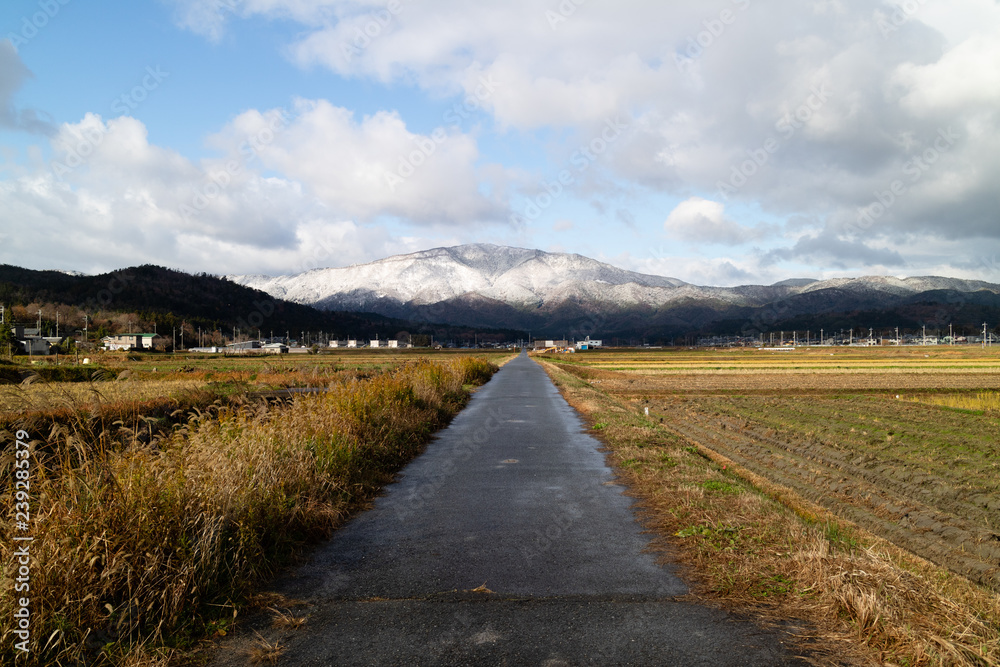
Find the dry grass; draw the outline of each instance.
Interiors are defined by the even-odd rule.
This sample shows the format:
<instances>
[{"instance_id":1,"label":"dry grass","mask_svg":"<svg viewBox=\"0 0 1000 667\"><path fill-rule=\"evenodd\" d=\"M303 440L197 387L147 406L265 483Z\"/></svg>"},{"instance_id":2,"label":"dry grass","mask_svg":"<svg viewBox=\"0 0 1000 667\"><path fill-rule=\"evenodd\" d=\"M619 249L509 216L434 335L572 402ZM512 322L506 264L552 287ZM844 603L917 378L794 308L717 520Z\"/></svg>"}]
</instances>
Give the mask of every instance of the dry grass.
<instances>
[{"instance_id":1,"label":"dry grass","mask_svg":"<svg viewBox=\"0 0 1000 667\"><path fill-rule=\"evenodd\" d=\"M341 522L349 511L366 500L462 407L467 396L462 386L487 379L494 368L485 360L468 358L440 363L419 361L367 378L344 376L334 379L327 393L299 396L290 404L276 407L261 403L193 412L184 424L156 442L120 447L93 438L88 429L60 426L32 446L32 635L35 664L120 664L139 655L156 656L152 647L188 648L195 639L224 630L234 601L245 599L255 584ZM4 577L12 577L11 525L0 526ZM0 616L11 619L13 585L5 585L0 593ZM10 624L2 628L0 656L13 659ZM5 445L0 471L9 480L14 459L11 446ZM0 499L4 516L14 516L13 500L9 494Z\"/></svg>"},{"instance_id":2,"label":"dry grass","mask_svg":"<svg viewBox=\"0 0 1000 667\"><path fill-rule=\"evenodd\" d=\"M167 396L177 396L205 386L206 382L199 380L170 380L159 382L140 382L124 380L110 382L52 383L36 381L20 385L0 385L0 413L21 413L57 409L73 409L133 401L144 401Z\"/></svg>"},{"instance_id":3,"label":"dry grass","mask_svg":"<svg viewBox=\"0 0 1000 667\"><path fill-rule=\"evenodd\" d=\"M276 629L288 630L301 628L307 621L307 616L297 616L287 609L283 611L273 607L268 610L272 612L272 627Z\"/></svg>"},{"instance_id":4,"label":"dry grass","mask_svg":"<svg viewBox=\"0 0 1000 667\"><path fill-rule=\"evenodd\" d=\"M284 646L277 641L270 642L257 632L257 640L255 646L249 650L248 655L251 664L274 664L277 662L284 650Z\"/></svg>"},{"instance_id":5,"label":"dry grass","mask_svg":"<svg viewBox=\"0 0 1000 667\"><path fill-rule=\"evenodd\" d=\"M741 468L700 445L677 436L641 414L641 408L603 392L559 368L545 364L568 400L594 423L624 481L641 501L645 521L657 536L654 544L689 567L688 575L698 595L730 606L779 618L802 618L817 628L818 637L804 642L821 662L825 654L832 663L846 658L858 664L925 665L997 665L1000 661L1000 597L961 578L910 555L884 541L842 521L786 489Z\"/></svg>"},{"instance_id":6,"label":"dry grass","mask_svg":"<svg viewBox=\"0 0 1000 667\"><path fill-rule=\"evenodd\" d=\"M1000 413L1000 392L980 392L975 394L962 394L921 396L910 399L918 402L958 409L996 413Z\"/></svg>"}]
</instances>

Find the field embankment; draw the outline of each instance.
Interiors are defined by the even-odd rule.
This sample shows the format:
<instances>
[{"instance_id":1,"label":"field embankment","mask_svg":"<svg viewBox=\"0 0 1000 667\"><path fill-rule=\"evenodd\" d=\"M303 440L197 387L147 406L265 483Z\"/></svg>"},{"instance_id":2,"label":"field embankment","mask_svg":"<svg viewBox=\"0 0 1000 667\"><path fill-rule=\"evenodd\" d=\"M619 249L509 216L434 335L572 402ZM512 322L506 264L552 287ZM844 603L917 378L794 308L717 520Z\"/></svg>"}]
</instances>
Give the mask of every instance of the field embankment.
<instances>
[{"instance_id":1,"label":"field embankment","mask_svg":"<svg viewBox=\"0 0 1000 667\"><path fill-rule=\"evenodd\" d=\"M862 393L823 384L831 375L809 368L810 356L786 361L755 355L725 355L640 352L642 371L622 353L550 358L547 367L569 400L588 417L626 482L641 500L645 518L663 549L689 564L701 594L733 606L810 620L832 644L831 655L850 654L849 642L866 649L856 660L899 665L1000 665L1000 597L997 592L1000 474L996 414L960 412L910 401L887 392L899 374L862 372ZM929 364L921 354L912 375L960 378L974 388L982 371L961 375L952 364ZM876 352L858 356L860 365L889 365L894 361ZM771 378L792 378L812 389L806 396L790 392L786 382ZM921 400L939 400L942 391L930 380ZM997 358L973 360L996 368ZM839 376L849 377L850 367L837 369ZM716 384L707 390L704 378Z\"/></svg>"},{"instance_id":2,"label":"field embankment","mask_svg":"<svg viewBox=\"0 0 1000 667\"><path fill-rule=\"evenodd\" d=\"M73 410L90 411L93 405L84 400L46 432L32 432L31 543L32 652L22 664L151 664L205 636L224 633L253 585L341 523L350 511L368 501L468 400L468 386L486 382L497 367L485 359L468 357L441 361L415 360L372 372L333 372L314 382L325 390L276 404L262 400L217 401L207 407L171 415L171 428L129 442L95 433L86 416L73 418ZM0 529L5 580L0 596L0 616L10 619L14 611L12 541L14 527L8 519ZM5 432L2 478L13 479L13 432ZM2 627L2 661L14 661L10 624ZM0 501L5 517L14 517L14 495L6 493Z\"/></svg>"}]
</instances>

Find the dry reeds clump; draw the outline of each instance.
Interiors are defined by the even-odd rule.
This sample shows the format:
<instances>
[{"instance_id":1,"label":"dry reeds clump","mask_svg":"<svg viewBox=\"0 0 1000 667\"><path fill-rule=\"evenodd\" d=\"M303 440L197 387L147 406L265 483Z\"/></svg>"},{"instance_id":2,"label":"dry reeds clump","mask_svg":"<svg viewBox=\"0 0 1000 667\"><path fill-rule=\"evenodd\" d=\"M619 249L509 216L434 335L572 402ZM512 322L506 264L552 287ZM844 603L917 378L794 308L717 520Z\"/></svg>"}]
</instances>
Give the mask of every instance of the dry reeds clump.
<instances>
[{"instance_id":1,"label":"dry reeds clump","mask_svg":"<svg viewBox=\"0 0 1000 667\"><path fill-rule=\"evenodd\" d=\"M58 427L46 442L36 442L33 452L31 574L32 652L24 664L121 663L134 660L149 646L184 648L193 640L220 629L232 620L235 606L260 579L337 525L353 507L371 495L463 406L467 394L461 390L470 372L482 380L482 365L465 359L442 364L419 362L367 378L337 377L324 394L302 395L286 405L251 404L192 413L187 423L155 442L122 447L94 441L89 431ZM6 580L0 593L0 615L10 620L14 610L10 524L0 528ZM4 662L14 660L10 623L3 625L0 652ZM14 460L12 443L0 464L5 479L10 479ZM9 493L0 502L7 517L15 513Z\"/></svg>"}]
</instances>

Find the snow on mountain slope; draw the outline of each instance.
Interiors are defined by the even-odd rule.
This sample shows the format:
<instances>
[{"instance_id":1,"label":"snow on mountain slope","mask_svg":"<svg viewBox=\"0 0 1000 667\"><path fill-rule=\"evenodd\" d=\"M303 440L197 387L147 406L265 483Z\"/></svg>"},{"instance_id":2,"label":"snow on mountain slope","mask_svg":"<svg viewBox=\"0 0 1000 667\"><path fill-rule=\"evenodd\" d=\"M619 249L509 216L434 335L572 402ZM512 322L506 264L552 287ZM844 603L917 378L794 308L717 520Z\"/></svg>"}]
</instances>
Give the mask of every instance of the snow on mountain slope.
<instances>
[{"instance_id":1,"label":"snow on mountain slope","mask_svg":"<svg viewBox=\"0 0 1000 667\"><path fill-rule=\"evenodd\" d=\"M655 297L658 292L670 292L689 286L680 280L631 272L581 256L483 244L473 244L448 248L439 248L342 268L319 269L296 275L273 277L256 275L226 276L231 281L264 291L276 297L307 304L321 304L327 308L357 306L376 299L391 299L401 303L432 304L472 293L516 305L536 305L554 299L579 298L626 303L663 301Z\"/></svg>"},{"instance_id":2,"label":"snow on mountain slope","mask_svg":"<svg viewBox=\"0 0 1000 667\"><path fill-rule=\"evenodd\" d=\"M695 286L673 278L631 272L584 256L485 244L474 244L445 248L437 248L348 267L319 269L292 276L234 275L225 277L234 282L261 290L279 298L332 310L362 310L387 301L417 306L430 305L462 297L476 297L494 300L519 308L531 308L571 301L626 307L637 305L659 307L686 300L707 300L741 306L757 306L795 295L834 289L874 295L884 294L886 298L903 297L931 290L951 290L971 292L983 289L1000 291L997 286L978 281L933 277L901 278L878 276L824 280L788 280L769 286L754 285L729 288Z\"/></svg>"}]
</instances>

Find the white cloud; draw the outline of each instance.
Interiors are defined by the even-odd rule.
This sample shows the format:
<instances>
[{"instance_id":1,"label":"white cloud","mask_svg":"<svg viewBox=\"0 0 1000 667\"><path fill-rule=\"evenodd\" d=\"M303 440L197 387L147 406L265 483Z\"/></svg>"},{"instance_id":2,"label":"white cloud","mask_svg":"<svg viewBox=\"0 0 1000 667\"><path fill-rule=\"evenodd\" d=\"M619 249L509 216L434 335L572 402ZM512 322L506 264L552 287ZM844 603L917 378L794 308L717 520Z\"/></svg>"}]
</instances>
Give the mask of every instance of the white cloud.
<instances>
[{"instance_id":1,"label":"white cloud","mask_svg":"<svg viewBox=\"0 0 1000 667\"><path fill-rule=\"evenodd\" d=\"M316 259L316 248L326 248L323 265L341 265L393 253L419 250L460 222L465 232L475 234L471 221L489 222L500 207L477 192L475 141L456 132L444 136L424 164L392 191L385 182L385 171L397 166L398 157L433 139L410 133L397 115L382 113L355 123L351 114L324 101L300 101L294 117L279 110L244 112L208 140L221 156L196 162L149 141L146 125L131 116L105 120L89 113L80 122L62 125L51 139L52 159L0 183L0 227L15 232L5 236L0 260L23 265L98 270L149 262L214 273L294 270ZM364 225L368 219L398 216L404 235L396 238L384 227ZM409 227L419 220L430 235Z\"/></svg>"},{"instance_id":2,"label":"white cloud","mask_svg":"<svg viewBox=\"0 0 1000 667\"><path fill-rule=\"evenodd\" d=\"M328 207L343 216L367 222L382 216L394 216L424 224L444 224L488 222L504 217L502 204L484 197L478 190L480 180L487 178L476 171L479 154L475 139L456 130L438 129L428 135L412 134L397 113L380 112L357 121L347 109L336 107L324 100L315 101L301 100L296 104L294 120L274 131L274 138L258 152L263 165L299 182ZM256 110L242 114L222 133L211 140L217 146L227 145L229 153L236 153L242 137L255 136L265 131L267 121Z\"/></svg>"},{"instance_id":3,"label":"white cloud","mask_svg":"<svg viewBox=\"0 0 1000 667\"><path fill-rule=\"evenodd\" d=\"M53 129L50 122L38 111L33 109L17 109L12 99L27 79L31 78L32 74L24 64L10 39L0 39L0 128L8 128L49 135Z\"/></svg>"},{"instance_id":4,"label":"white cloud","mask_svg":"<svg viewBox=\"0 0 1000 667\"><path fill-rule=\"evenodd\" d=\"M725 206L721 203L697 197L692 197L677 205L664 222L664 228L670 237L680 240L691 241L699 243L726 245L740 245L762 237L769 230L769 226L746 227L726 216Z\"/></svg>"},{"instance_id":5,"label":"white cloud","mask_svg":"<svg viewBox=\"0 0 1000 667\"><path fill-rule=\"evenodd\" d=\"M282 18L298 22L303 30L286 49L289 57L304 67L319 65L339 75L422 91L432 99L473 94L485 79L496 84L479 102L490 112L500 135L553 129L549 157L561 165L608 118L620 116L631 128L573 193L608 212L619 207L609 199L623 192L710 197L686 201L666 220L673 238L704 243L763 241L785 245L781 225L750 227L751 220L734 218L735 203L749 203L775 218L804 219L789 247L771 256L784 262L813 261L819 267L895 266L909 258L914 235L925 241L999 239L1000 113L1000 5L993 0L905 3L850 0L752 2L728 0L680 3L640 0L618 3L473 3L456 0L400 0L399 11L387 13L385 0L233 0L234 10L220 9L227 0L176 0L179 23L216 39L235 17ZM505 201L500 195L538 181L517 174L537 171L523 164L485 165L475 140L457 132L388 196L378 180L425 138L406 128L406 116L385 111L360 119L328 103L307 103L284 135L260 158L263 164L342 217L368 220L390 215L424 225L501 218ZM845 230L897 180L906 188L860 238ZM961 137L924 169L915 165L949 128ZM884 21L900 6L903 19L886 31ZM741 272L754 270L733 260Z\"/></svg>"},{"instance_id":6,"label":"white cloud","mask_svg":"<svg viewBox=\"0 0 1000 667\"><path fill-rule=\"evenodd\" d=\"M970 109L984 109L995 114L1000 100L1000 30L991 35L976 34L947 52L935 62L924 65L904 62L896 72L892 82L906 90L900 101L903 107L917 116L935 115L939 113L953 114Z\"/></svg>"}]
</instances>

